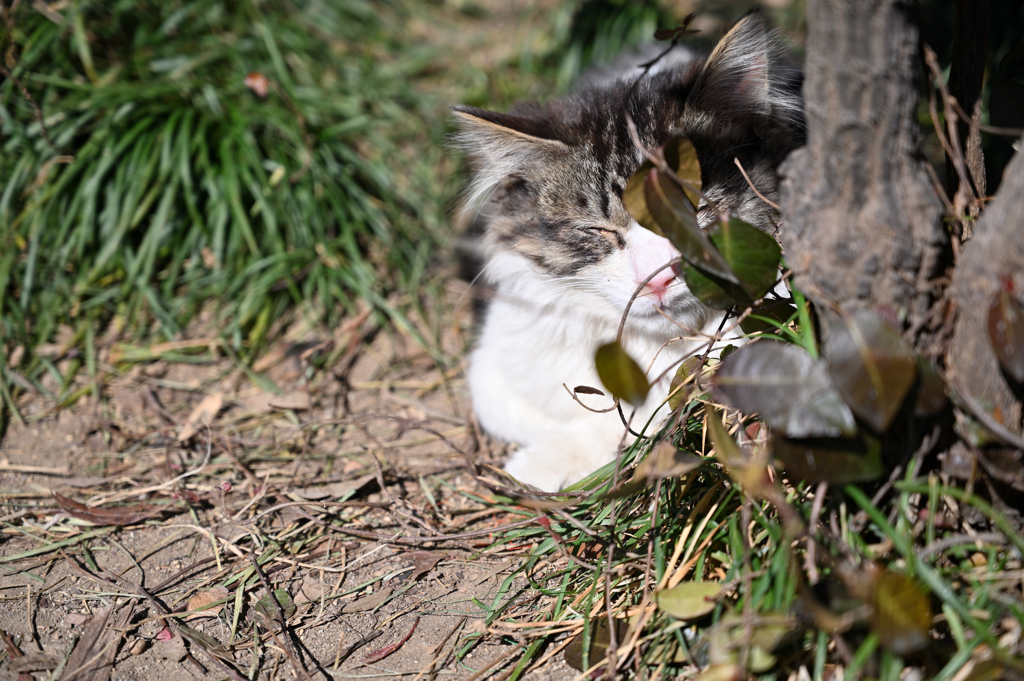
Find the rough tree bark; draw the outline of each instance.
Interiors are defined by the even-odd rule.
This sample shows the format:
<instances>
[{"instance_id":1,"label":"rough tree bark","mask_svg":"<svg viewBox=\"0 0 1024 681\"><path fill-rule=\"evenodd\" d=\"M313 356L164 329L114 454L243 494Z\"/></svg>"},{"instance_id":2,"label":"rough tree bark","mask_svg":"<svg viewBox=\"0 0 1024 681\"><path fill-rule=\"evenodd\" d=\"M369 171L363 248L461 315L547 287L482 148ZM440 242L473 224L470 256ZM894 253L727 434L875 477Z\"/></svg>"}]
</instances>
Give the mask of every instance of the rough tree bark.
<instances>
[{"instance_id":1,"label":"rough tree bark","mask_svg":"<svg viewBox=\"0 0 1024 681\"><path fill-rule=\"evenodd\" d=\"M994 414L1005 424L1019 432L1022 418L1022 405L1003 376L987 332L988 310L994 295L1002 284L1000 279L1009 278L1018 297L1024 290L1024 154L1018 153L1006 169L998 195L988 207L975 228L973 238L965 244L953 278L952 293L958 316L950 349L947 358L947 369L959 384L959 388L975 398L982 408Z\"/></svg>"},{"instance_id":2,"label":"rough tree bark","mask_svg":"<svg viewBox=\"0 0 1024 681\"><path fill-rule=\"evenodd\" d=\"M895 0L808 0L808 27L804 89L808 131L806 147L794 153L782 167L781 210L786 222L781 235L789 266L794 270L796 284L820 306L838 305L846 309L865 306L890 308L911 329L921 329L935 295L931 282L939 273L942 252L949 244L941 223L942 206L918 152L916 65L918 61L918 27L914 24L912 3Z\"/></svg>"}]
</instances>

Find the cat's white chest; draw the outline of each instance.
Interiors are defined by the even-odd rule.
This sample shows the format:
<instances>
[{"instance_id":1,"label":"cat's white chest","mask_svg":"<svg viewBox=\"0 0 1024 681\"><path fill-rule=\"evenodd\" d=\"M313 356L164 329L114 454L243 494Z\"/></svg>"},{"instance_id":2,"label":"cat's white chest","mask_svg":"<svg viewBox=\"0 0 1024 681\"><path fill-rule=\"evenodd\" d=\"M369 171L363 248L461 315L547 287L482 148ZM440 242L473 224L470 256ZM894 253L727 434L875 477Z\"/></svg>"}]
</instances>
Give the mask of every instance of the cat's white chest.
<instances>
[{"instance_id":1,"label":"cat's white chest","mask_svg":"<svg viewBox=\"0 0 1024 681\"><path fill-rule=\"evenodd\" d=\"M468 379L475 411L482 427L492 435L520 445L505 466L518 480L552 492L591 473L613 459L621 445L632 441L617 410L596 414L577 403L567 391L581 385L603 389L596 372L594 354L598 346L616 339L619 316L610 305L606 307L591 297L564 295L554 300L533 294L528 283L518 278L519 286L499 287L489 307L476 349L471 353ZM632 416L632 428L639 432L654 415L653 431L669 411L663 405L675 365L694 352L699 343L682 341L666 342L672 335L663 333L650 337L627 330L623 340L628 353L646 370L653 385L646 403L636 411L624 404L624 414ZM604 409L613 405L611 396L581 395L581 400L594 409Z\"/></svg>"}]
</instances>

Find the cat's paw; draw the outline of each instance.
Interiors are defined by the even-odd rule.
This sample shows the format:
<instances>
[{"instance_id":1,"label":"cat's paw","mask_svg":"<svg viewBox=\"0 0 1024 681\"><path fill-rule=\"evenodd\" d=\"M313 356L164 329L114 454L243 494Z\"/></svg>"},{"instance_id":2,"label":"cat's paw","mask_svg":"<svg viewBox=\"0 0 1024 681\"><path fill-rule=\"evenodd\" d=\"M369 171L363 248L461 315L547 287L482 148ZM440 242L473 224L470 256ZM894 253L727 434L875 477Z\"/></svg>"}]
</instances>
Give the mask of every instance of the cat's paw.
<instances>
[{"instance_id":1,"label":"cat's paw","mask_svg":"<svg viewBox=\"0 0 1024 681\"><path fill-rule=\"evenodd\" d=\"M530 485L544 492L556 492L582 479L612 460L612 454L599 448L568 445L559 446L549 443L544 445L535 445L524 447L513 453L504 466L504 470L522 483Z\"/></svg>"}]
</instances>

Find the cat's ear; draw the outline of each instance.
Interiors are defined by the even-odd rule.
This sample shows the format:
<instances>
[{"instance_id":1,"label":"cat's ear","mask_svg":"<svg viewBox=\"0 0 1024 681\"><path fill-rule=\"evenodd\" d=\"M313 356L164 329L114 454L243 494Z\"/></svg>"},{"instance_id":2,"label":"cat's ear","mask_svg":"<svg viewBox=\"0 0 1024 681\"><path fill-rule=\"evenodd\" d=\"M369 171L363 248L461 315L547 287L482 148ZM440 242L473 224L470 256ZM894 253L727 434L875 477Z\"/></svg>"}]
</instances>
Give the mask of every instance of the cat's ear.
<instances>
[{"instance_id":1,"label":"cat's ear","mask_svg":"<svg viewBox=\"0 0 1024 681\"><path fill-rule=\"evenodd\" d=\"M741 19L720 41L705 64L689 98L689 106L699 111L714 112L734 118L744 118L752 115L796 122L802 118L802 106L799 91L800 71L790 64L762 14L755 11Z\"/></svg>"},{"instance_id":2,"label":"cat's ear","mask_svg":"<svg viewBox=\"0 0 1024 681\"><path fill-rule=\"evenodd\" d=\"M455 143L470 155L477 169L476 178L468 192L467 205L476 205L507 177L517 175L531 175L531 170L542 168L556 158L569 152L569 147L558 138L560 131L544 117L497 113L467 106L455 106L453 112L460 127L454 138Z\"/></svg>"}]
</instances>

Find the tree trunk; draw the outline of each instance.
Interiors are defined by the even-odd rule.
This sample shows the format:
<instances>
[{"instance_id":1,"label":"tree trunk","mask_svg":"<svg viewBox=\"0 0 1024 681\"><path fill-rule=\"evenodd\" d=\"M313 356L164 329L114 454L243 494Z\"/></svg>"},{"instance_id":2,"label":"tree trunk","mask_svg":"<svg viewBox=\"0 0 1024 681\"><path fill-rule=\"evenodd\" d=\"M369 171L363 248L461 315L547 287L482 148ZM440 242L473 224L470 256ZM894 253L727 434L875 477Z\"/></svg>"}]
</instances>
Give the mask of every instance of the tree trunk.
<instances>
[{"instance_id":1,"label":"tree trunk","mask_svg":"<svg viewBox=\"0 0 1024 681\"><path fill-rule=\"evenodd\" d=\"M785 219L782 236L788 266L794 270L796 284L821 307L841 306L847 310L862 306L887 308L908 326L920 330L933 301L933 287L948 240L941 225L942 206L918 152L917 91L915 77L919 41L911 4L895 0L808 0L808 31L804 93L807 109L807 146L792 154L782 168L781 211Z\"/></svg>"},{"instance_id":2,"label":"tree trunk","mask_svg":"<svg viewBox=\"0 0 1024 681\"><path fill-rule=\"evenodd\" d=\"M987 208L975 229L973 238L964 245L962 255L954 273L952 292L958 315L952 342L947 358L947 367L961 388L974 398L980 406L1015 431L1020 431L1022 416L1022 402L1011 390L1001 371L988 334L988 310L995 294L1002 284L1001 279L1009 279L1018 301L1024 291L1024 155L1018 152L1006 170L998 195Z\"/></svg>"}]
</instances>

